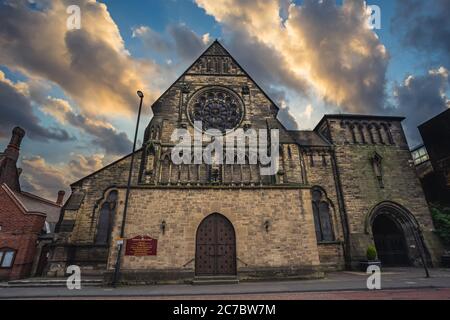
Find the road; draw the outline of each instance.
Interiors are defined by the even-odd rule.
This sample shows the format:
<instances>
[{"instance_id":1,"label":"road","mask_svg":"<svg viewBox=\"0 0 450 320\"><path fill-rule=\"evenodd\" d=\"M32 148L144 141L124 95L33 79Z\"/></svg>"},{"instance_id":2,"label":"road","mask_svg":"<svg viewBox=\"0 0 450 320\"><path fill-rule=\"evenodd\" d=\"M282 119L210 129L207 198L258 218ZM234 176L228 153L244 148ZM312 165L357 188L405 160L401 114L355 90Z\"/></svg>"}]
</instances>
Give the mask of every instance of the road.
<instances>
[{"instance_id":1,"label":"road","mask_svg":"<svg viewBox=\"0 0 450 320\"><path fill-rule=\"evenodd\" d=\"M245 299L254 300L275 299L298 300L311 299L316 300L337 299L450 299L450 269L431 269L431 278L424 278L423 269L407 268L399 269L385 269L381 276L381 290L368 290L366 284L368 274L357 272L336 272L328 274L326 278L318 280L255 282L242 282L238 284L196 286L188 285L168 285L130 286L114 288L106 287L84 287L80 290L70 290L60 287L18 288L0 288L0 299L138 299L231 299Z\"/></svg>"},{"instance_id":2,"label":"road","mask_svg":"<svg viewBox=\"0 0 450 320\"><path fill-rule=\"evenodd\" d=\"M318 292L301 292L279 293L244 294L222 295L200 295L178 296L138 296L120 297L121 300L193 300L197 301L214 300L250 300L254 301L275 300L367 300L450 300L450 288L417 288L415 289L381 290L371 291L340 291ZM46 298L48 299L81 300L105 300L118 299L118 297L105 296L99 297Z\"/></svg>"}]
</instances>

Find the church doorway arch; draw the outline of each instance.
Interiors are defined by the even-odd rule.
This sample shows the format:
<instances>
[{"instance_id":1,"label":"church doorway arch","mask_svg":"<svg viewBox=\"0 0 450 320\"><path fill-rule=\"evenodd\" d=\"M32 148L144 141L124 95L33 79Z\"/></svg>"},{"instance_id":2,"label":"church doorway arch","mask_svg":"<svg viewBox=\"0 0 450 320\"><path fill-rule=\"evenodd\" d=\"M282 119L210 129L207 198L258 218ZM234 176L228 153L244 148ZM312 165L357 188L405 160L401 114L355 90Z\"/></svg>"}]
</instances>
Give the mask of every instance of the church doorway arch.
<instances>
[{"instance_id":1,"label":"church doorway arch","mask_svg":"<svg viewBox=\"0 0 450 320\"><path fill-rule=\"evenodd\" d=\"M426 262L430 265L431 260L421 234L419 225L416 219L407 209L402 206L392 202L387 201L379 204L371 211L366 221L366 233L371 231L379 258L384 266L421 266L421 256L423 256Z\"/></svg>"},{"instance_id":2,"label":"church doorway arch","mask_svg":"<svg viewBox=\"0 0 450 320\"><path fill-rule=\"evenodd\" d=\"M409 264L408 252L403 231L392 218L385 214L386 215L379 215L375 218L372 226L373 236L379 259L381 260L383 266L408 266Z\"/></svg>"},{"instance_id":3,"label":"church doorway arch","mask_svg":"<svg viewBox=\"0 0 450 320\"><path fill-rule=\"evenodd\" d=\"M225 276L236 275L236 239L234 227L230 221L224 216L218 213L214 213L204 218L197 229L196 240L195 272L196 276Z\"/></svg>"}]
</instances>

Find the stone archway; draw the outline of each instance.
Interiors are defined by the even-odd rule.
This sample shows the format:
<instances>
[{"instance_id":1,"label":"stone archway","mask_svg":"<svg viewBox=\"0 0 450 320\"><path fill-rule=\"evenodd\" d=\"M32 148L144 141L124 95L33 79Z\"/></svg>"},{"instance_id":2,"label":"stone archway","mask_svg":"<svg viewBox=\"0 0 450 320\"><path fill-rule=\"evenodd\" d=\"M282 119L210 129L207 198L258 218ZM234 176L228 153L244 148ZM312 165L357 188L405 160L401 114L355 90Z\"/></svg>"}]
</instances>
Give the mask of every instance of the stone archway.
<instances>
[{"instance_id":1,"label":"stone archway","mask_svg":"<svg viewBox=\"0 0 450 320\"><path fill-rule=\"evenodd\" d=\"M197 230L196 239L195 276L225 276L236 275L236 240L234 227L230 221L224 216L218 213L213 213L205 218L200 224Z\"/></svg>"},{"instance_id":2,"label":"stone archway","mask_svg":"<svg viewBox=\"0 0 450 320\"><path fill-rule=\"evenodd\" d=\"M366 221L366 232L372 234L379 258L384 266L406 266L410 265L421 266L421 256L422 254L429 265L431 260L423 240L418 223L414 216L405 208L395 203L386 201L379 204L373 208Z\"/></svg>"},{"instance_id":3,"label":"stone archway","mask_svg":"<svg viewBox=\"0 0 450 320\"><path fill-rule=\"evenodd\" d=\"M383 266L406 266L410 265L410 262L404 234L400 226L388 215L384 214L385 215L379 215L374 219L372 227L373 236L379 259L381 260Z\"/></svg>"}]
</instances>

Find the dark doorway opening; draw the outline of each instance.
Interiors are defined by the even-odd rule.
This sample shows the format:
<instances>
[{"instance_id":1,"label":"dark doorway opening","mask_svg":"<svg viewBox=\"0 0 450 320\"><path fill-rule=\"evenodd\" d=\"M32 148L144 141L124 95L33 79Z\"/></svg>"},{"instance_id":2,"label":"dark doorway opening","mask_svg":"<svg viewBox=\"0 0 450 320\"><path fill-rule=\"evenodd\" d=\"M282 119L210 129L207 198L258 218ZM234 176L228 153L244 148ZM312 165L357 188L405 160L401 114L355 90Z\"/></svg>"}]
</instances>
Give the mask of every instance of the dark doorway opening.
<instances>
[{"instance_id":1,"label":"dark doorway opening","mask_svg":"<svg viewBox=\"0 0 450 320\"><path fill-rule=\"evenodd\" d=\"M38 263L36 271L35 276L40 277L45 275L45 267L47 266L49 254L49 246L45 245L42 248Z\"/></svg>"},{"instance_id":2,"label":"dark doorway opening","mask_svg":"<svg viewBox=\"0 0 450 320\"><path fill-rule=\"evenodd\" d=\"M385 214L377 216L373 222L372 228L374 240L377 249L378 257L381 261L383 266L410 266L410 261L408 255L408 251L403 230L392 218Z\"/></svg>"},{"instance_id":3,"label":"dark doorway opening","mask_svg":"<svg viewBox=\"0 0 450 320\"><path fill-rule=\"evenodd\" d=\"M195 272L197 276L225 276L236 275L236 244L235 231L233 226L227 218L220 214L214 213L205 218L200 224L197 231L196 240Z\"/></svg>"}]
</instances>

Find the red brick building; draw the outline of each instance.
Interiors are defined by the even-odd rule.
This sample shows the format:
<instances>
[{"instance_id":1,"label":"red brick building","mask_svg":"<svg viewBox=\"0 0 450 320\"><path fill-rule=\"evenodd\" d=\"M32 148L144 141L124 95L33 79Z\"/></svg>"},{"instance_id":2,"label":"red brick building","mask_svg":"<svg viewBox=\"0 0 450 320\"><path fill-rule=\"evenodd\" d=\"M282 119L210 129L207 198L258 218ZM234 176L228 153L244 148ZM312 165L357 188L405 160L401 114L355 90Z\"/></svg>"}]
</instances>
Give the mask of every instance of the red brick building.
<instances>
[{"instance_id":1,"label":"red brick building","mask_svg":"<svg viewBox=\"0 0 450 320\"><path fill-rule=\"evenodd\" d=\"M45 224L46 214L42 212L34 212L25 207L18 195L5 184L2 184L0 188L0 223L1 227L0 234L0 263L0 279L16 279L25 277L30 275L36 251L37 240Z\"/></svg>"},{"instance_id":2,"label":"red brick building","mask_svg":"<svg viewBox=\"0 0 450 320\"><path fill-rule=\"evenodd\" d=\"M54 231L54 227L59 218L64 192L59 192L57 202L50 201L21 190L19 180L20 171L17 167L17 163L21 141L25 133L23 129L15 127L11 140L4 153L0 153L0 280L8 280L17 279L39 274L41 269L45 267L46 251L42 250L45 243L51 242L51 235Z\"/></svg>"}]
</instances>

